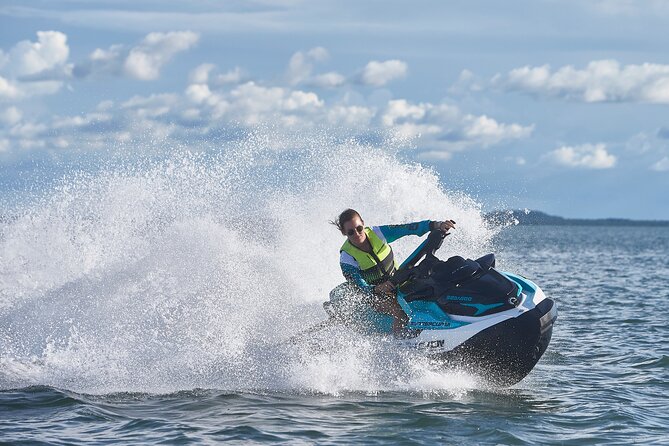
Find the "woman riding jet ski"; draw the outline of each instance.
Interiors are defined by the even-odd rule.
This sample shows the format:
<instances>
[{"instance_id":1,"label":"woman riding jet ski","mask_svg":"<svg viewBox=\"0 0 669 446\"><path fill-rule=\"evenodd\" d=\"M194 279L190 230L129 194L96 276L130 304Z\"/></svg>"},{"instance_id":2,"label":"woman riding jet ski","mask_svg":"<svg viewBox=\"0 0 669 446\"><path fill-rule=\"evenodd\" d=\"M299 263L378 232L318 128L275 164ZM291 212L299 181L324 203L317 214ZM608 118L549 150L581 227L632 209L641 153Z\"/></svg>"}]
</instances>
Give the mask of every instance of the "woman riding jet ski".
<instances>
[{"instance_id":1,"label":"woman riding jet ski","mask_svg":"<svg viewBox=\"0 0 669 446\"><path fill-rule=\"evenodd\" d=\"M368 333L393 334L403 346L423 350L429 356L449 366L473 373L496 385L512 385L524 378L532 369L548 346L557 312L554 301L546 297L538 286L522 276L496 271L494 253L475 260L454 256L443 262L433 255L454 225L454 221L436 222L426 221L402 225L366 228L358 212L347 208L335 223L347 239L341 249L340 265L347 281L330 292L330 302L323 303L332 323L342 323ZM423 235L431 230L430 235L402 265L397 267L389 243L407 234Z\"/></svg>"},{"instance_id":2,"label":"woman riding jet ski","mask_svg":"<svg viewBox=\"0 0 669 446\"><path fill-rule=\"evenodd\" d=\"M360 293L371 307L380 312L393 317L393 331L399 335L407 321L407 316L396 300L394 291L396 287L390 280L398 267L389 243L407 235L413 235L422 236L430 230L437 229L447 231L454 228L455 221L449 220L442 222L424 221L399 225L365 227L364 222L358 212L352 209L347 209L341 213L337 219L333 222L347 239L340 249L340 265L344 276L351 287Z\"/></svg>"}]
</instances>

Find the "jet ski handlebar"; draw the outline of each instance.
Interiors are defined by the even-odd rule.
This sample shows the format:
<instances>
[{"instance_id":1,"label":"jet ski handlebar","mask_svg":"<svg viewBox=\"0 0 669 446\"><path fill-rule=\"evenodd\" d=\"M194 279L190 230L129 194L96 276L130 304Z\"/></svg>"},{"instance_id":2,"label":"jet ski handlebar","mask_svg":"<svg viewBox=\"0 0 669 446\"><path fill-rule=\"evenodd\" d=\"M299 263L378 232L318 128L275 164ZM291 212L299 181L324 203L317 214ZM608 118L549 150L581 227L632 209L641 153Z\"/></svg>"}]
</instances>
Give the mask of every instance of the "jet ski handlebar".
<instances>
[{"instance_id":1,"label":"jet ski handlebar","mask_svg":"<svg viewBox=\"0 0 669 446\"><path fill-rule=\"evenodd\" d=\"M434 254L441 246L445 237L451 234L440 230L432 230L426 239L397 270L393 276L389 280L396 286L410 279L412 275L412 270L423 257L430 256L434 256Z\"/></svg>"}]
</instances>

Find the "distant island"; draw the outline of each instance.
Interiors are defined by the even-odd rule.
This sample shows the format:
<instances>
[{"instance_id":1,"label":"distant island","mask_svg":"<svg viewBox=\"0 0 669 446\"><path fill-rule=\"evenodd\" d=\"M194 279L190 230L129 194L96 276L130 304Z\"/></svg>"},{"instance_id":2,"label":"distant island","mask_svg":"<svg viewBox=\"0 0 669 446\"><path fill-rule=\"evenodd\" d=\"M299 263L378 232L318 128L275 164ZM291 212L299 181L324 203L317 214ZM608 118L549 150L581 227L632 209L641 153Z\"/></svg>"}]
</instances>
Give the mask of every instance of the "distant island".
<instances>
[{"instance_id":1,"label":"distant island","mask_svg":"<svg viewBox=\"0 0 669 446\"><path fill-rule=\"evenodd\" d=\"M549 215L543 212L535 210L508 210L504 211L495 211L485 214L484 219L495 226L503 225L502 226L518 224L519 225L548 225L571 226L669 226L669 221L665 220L636 220L616 218L592 219L585 219L579 218L575 219Z\"/></svg>"}]
</instances>

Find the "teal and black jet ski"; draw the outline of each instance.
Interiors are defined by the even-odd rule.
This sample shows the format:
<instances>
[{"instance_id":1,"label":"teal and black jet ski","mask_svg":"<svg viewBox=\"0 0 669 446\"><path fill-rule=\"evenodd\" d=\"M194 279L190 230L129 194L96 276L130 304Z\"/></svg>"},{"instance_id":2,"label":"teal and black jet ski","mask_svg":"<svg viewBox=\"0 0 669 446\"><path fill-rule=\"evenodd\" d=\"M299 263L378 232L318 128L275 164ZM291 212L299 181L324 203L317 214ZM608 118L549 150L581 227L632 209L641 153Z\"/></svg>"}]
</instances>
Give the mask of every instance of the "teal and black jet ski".
<instances>
[{"instance_id":1,"label":"teal and black jet ski","mask_svg":"<svg viewBox=\"0 0 669 446\"><path fill-rule=\"evenodd\" d=\"M498 271L495 267L495 255L489 254L475 260L455 256L443 261L434 256L448 234L437 230L430 232L427 238L398 269L390 280L397 286L397 300L408 317L405 332L395 339L401 346L418 350L448 367L469 372L495 385L508 386L519 382L532 370L545 351L550 341L557 314L556 304L534 282L517 274ZM327 322L345 324L362 333L392 335L392 318L371 308L349 284L341 284L330 293L330 300L323 305L331 319Z\"/></svg>"}]
</instances>

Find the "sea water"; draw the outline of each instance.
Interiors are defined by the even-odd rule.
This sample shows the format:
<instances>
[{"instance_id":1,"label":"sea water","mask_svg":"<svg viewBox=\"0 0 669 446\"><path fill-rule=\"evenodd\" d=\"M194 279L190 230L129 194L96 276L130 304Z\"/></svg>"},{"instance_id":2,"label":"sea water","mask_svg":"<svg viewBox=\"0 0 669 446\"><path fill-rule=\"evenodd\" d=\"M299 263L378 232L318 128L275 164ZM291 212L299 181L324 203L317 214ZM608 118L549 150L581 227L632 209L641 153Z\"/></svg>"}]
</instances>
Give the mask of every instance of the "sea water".
<instances>
[{"instance_id":1,"label":"sea water","mask_svg":"<svg viewBox=\"0 0 669 446\"><path fill-rule=\"evenodd\" d=\"M492 444L666 444L669 440L669 333L665 308L669 302L669 227L492 227L484 222L478 202L446 187L432 170L400 160L399 155L350 141L315 143L307 150L275 149L255 141L231 147L222 156L176 151L161 160L145 161L87 172L71 172L54 185L5 209L0 228L0 443L216 444L220 442L308 444L465 443ZM368 225L450 218L458 223L438 255L473 257L496 251L499 269L520 273L534 280L558 304L559 316L548 351L527 378L509 389L495 389L459 371L443 370L380 339L361 339L342 330L327 345L287 348L283 341L326 317L320 304L342 279L337 260L342 237L328 222L348 206L359 209ZM420 239L408 236L394 244L398 257L408 256Z\"/></svg>"}]
</instances>

